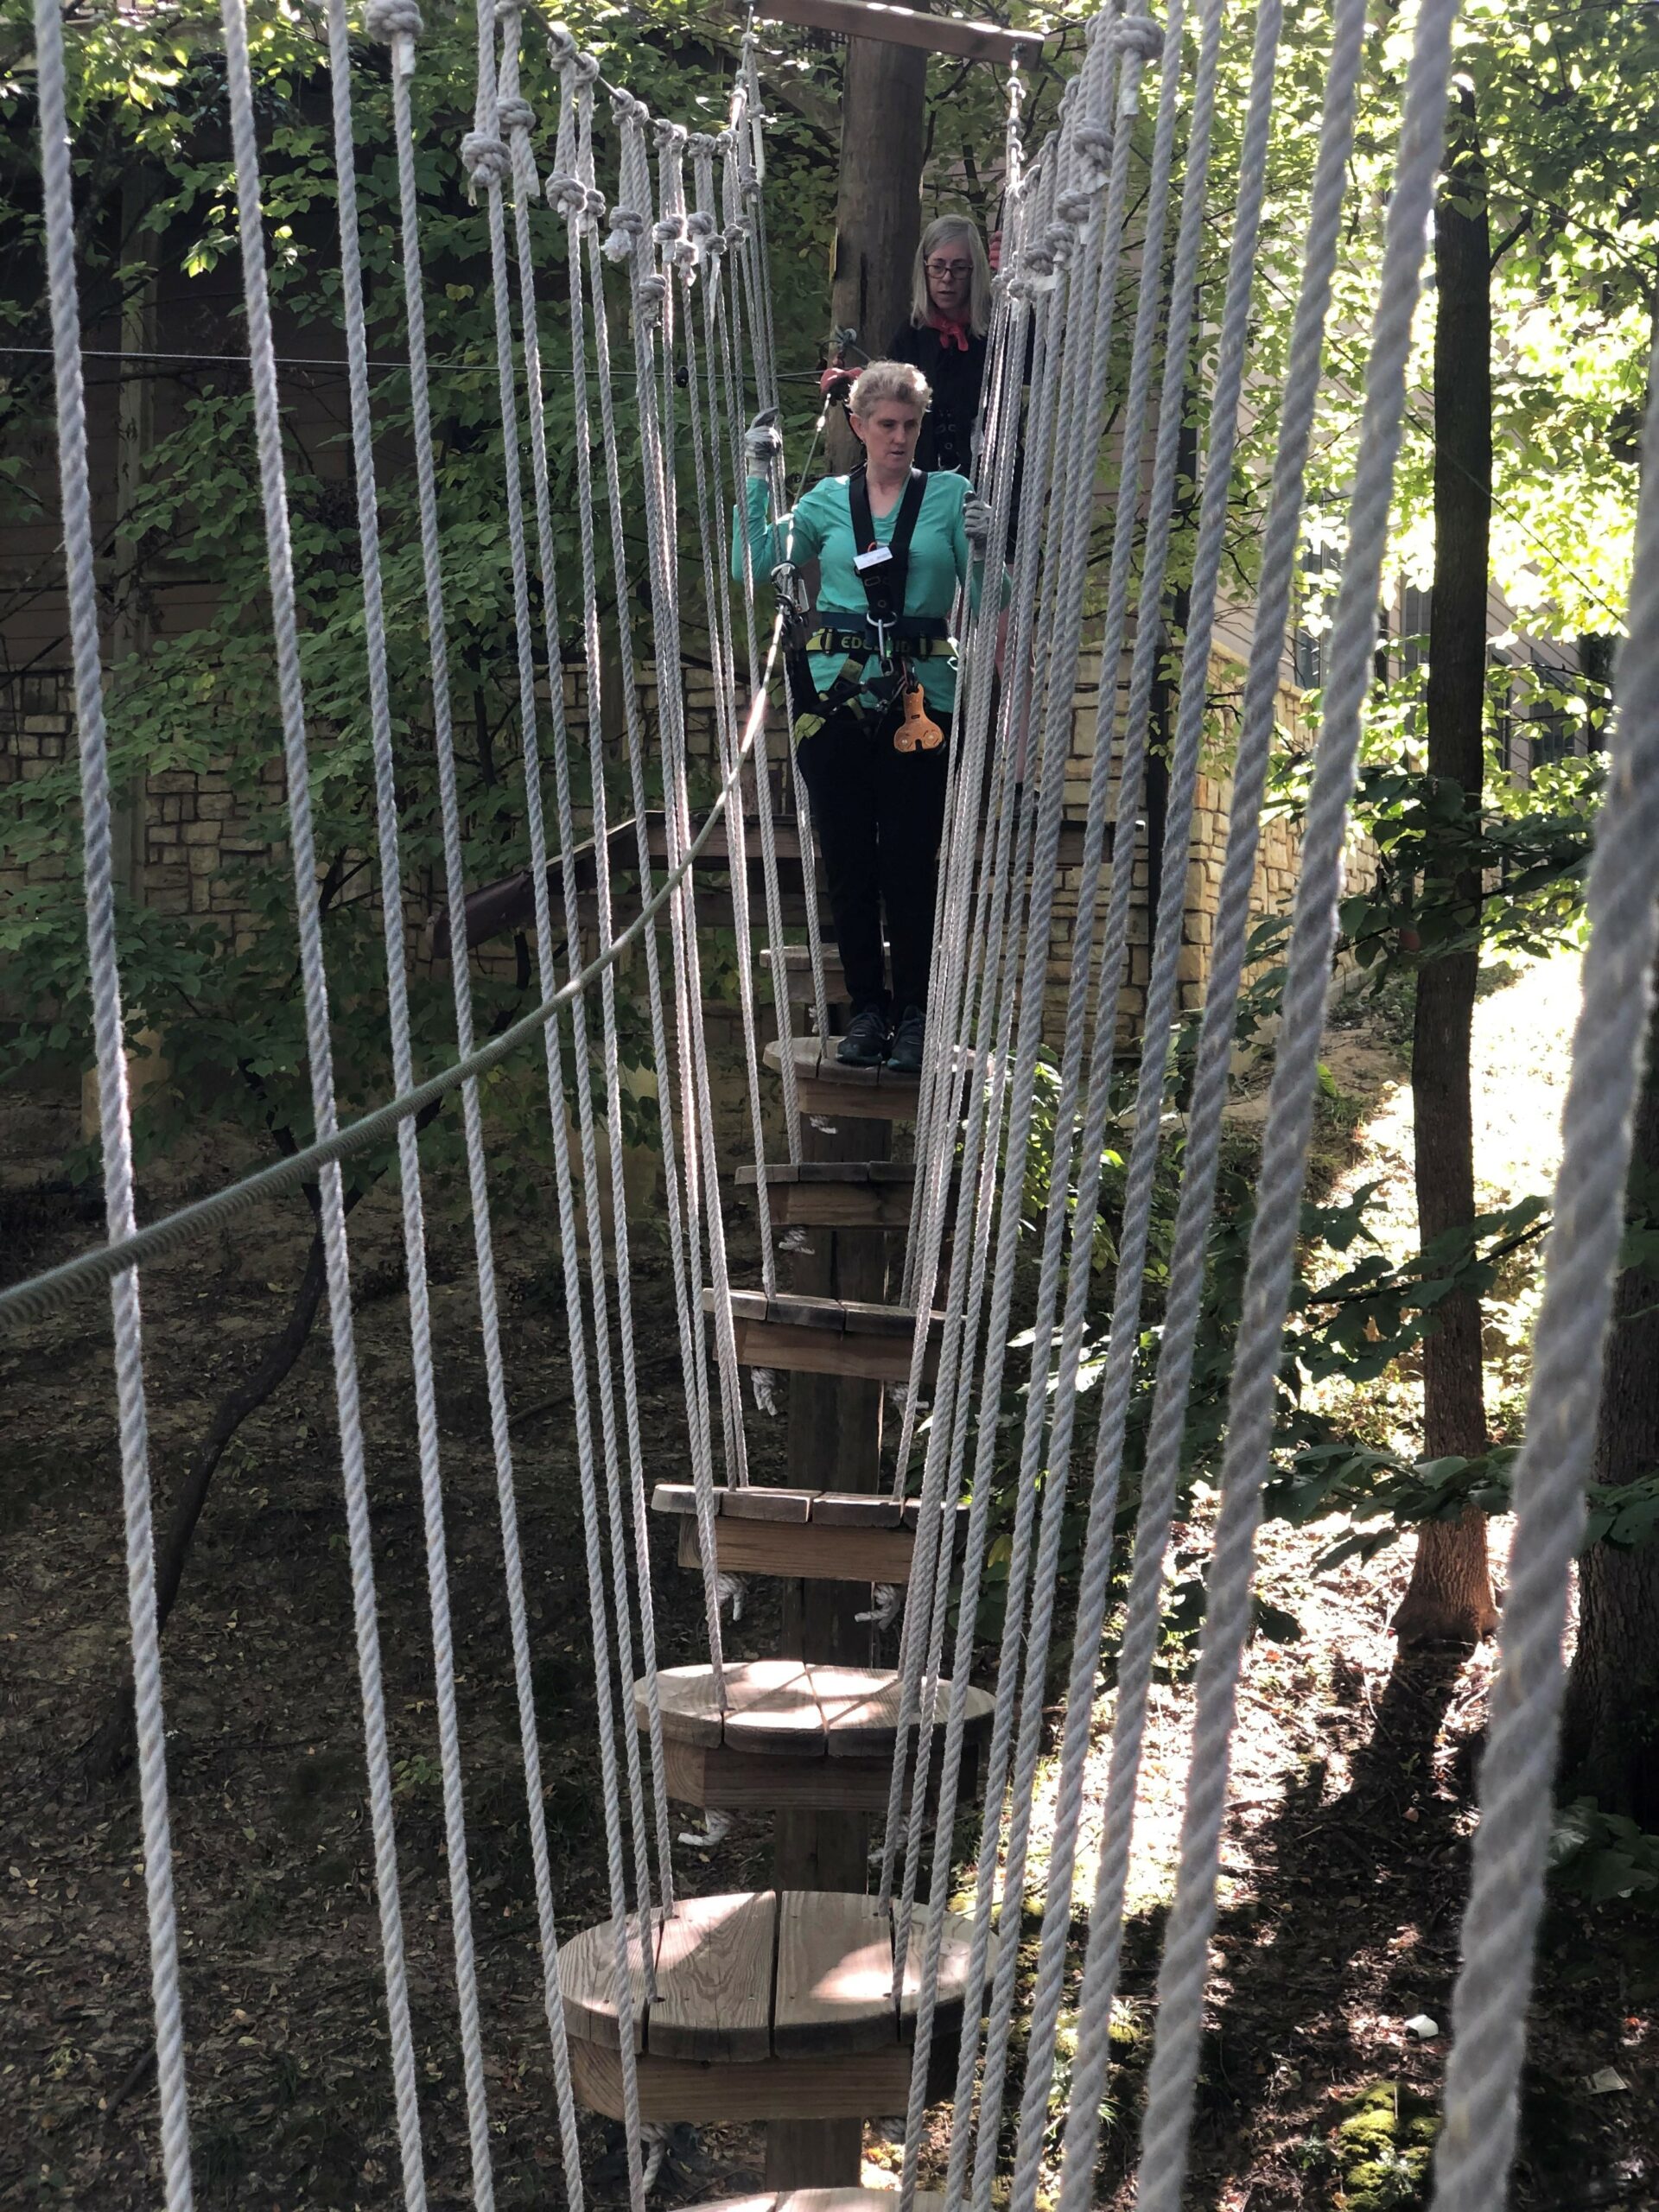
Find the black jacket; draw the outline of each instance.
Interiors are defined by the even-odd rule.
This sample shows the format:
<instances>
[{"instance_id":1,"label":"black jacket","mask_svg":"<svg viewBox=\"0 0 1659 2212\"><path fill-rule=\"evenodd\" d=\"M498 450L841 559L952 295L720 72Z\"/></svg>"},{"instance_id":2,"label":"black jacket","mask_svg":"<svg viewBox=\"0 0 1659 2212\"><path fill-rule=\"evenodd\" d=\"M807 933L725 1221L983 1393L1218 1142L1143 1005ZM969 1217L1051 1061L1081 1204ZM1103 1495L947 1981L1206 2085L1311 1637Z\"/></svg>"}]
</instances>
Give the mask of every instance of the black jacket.
<instances>
[{"instance_id":1,"label":"black jacket","mask_svg":"<svg viewBox=\"0 0 1659 2212\"><path fill-rule=\"evenodd\" d=\"M907 321L892 340L887 358L913 365L925 376L933 392L932 407L924 422L916 456L916 465L926 470L943 470L969 474L972 464L972 437L978 410L988 351L986 338L969 336L967 352L943 344L939 334L928 324L917 329Z\"/></svg>"}]
</instances>

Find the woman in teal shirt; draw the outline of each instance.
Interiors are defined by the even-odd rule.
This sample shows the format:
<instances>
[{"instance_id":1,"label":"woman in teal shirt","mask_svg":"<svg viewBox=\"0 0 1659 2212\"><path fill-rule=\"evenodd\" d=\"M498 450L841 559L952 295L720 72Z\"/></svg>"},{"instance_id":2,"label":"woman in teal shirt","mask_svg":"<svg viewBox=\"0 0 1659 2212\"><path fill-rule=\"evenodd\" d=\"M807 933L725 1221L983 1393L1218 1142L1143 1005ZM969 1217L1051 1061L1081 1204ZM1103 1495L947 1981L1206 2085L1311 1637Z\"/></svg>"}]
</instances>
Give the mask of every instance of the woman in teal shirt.
<instances>
[{"instance_id":1,"label":"woman in teal shirt","mask_svg":"<svg viewBox=\"0 0 1659 2212\"><path fill-rule=\"evenodd\" d=\"M863 371L849 397L849 416L867 456L858 470L817 483L782 523L770 521L770 480L780 439L768 420L748 433L747 530L749 562L758 580L784 562L819 563L821 581L808 661L817 701L794 700L798 760L825 868L834 925L854 1014L837 1055L846 1064L920 1071L932 944L938 856L944 826L949 735L956 703L957 655L947 622L959 587L970 585L991 518L963 476L916 471L913 458L931 395L926 380L910 364L878 361ZM743 575L744 549L734 516L733 572ZM883 957L883 918L892 953L890 987Z\"/></svg>"}]
</instances>

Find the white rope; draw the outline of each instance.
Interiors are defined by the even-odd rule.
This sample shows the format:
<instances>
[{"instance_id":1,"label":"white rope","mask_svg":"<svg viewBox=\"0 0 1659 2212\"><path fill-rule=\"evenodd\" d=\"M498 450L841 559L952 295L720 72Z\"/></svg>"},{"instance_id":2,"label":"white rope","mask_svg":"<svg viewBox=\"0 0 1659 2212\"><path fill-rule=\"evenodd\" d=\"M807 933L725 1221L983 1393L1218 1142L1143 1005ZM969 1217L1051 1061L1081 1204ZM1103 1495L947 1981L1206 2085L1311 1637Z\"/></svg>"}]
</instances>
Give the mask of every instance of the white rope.
<instances>
[{"instance_id":1,"label":"white rope","mask_svg":"<svg viewBox=\"0 0 1659 2212\"><path fill-rule=\"evenodd\" d=\"M81 354L62 14L57 0L37 0L35 11L43 207L54 373L63 539L77 717L89 974L95 1042L107 1237L113 1244L133 1235L135 1224L132 1145L116 931L111 798ZM145 1894L167 2212L189 2212L194 2201L156 1603L140 1296L136 1268L110 1278Z\"/></svg>"},{"instance_id":2,"label":"white rope","mask_svg":"<svg viewBox=\"0 0 1659 2212\"><path fill-rule=\"evenodd\" d=\"M573 1023L575 1077L612 1567L620 1694L626 1713L625 1760L636 1853L638 1901L643 1914L650 1902L649 1834L638 1729L632 1725L634 1654L628 1573L630 1522L638 1542L646 1511L634 1351L614 970L607 968L601 984L600 1052L611 1173L612 1241L617 1271L616 1342L622 1380L629 1496L626 1498L615 1416L610 1306L605 1259L590 1050L582 1007ZM601 735L602 689L582 243L604 204L593 185L591 141L592 82L598 67L579 54L564 70L560 135L562 147L574 111L576 181L559 196L567 226L584 663L587 677L592 837L599 938L602 945L613 934L607 820ZM514 219L545 651L550 673L560 669L560 620L529 208L538 190L527 124L516 116L511 135L514 181ZM639 1593L661 1903L672 1907L671 1843L664 1772L662 1724L647 1579ZM561 697L551 709L561 848L569 855L575 844L568 735ZM520 16L517 6L496 8L503 31L501 111L517 99ZM575 871L563 871L567 921L574 935L580 923Z\"/></svg>"},{"instance_id":3,"label":"white rope","mask_svg":"<svg viewBox=\"0 0 1659 2212\"><path fill-rule=\"evenodd\" d=\"M491 2212L494 2202L489 2117L475 1962L449 1592L418 1131L412 1119L398 1126L399 1183L438 1728L447 1866L474 2200L480 2212ZM396 785L358 212L350 77L350 47L345 0L329 0L327 23L337 208L357 516L359 527L389 1026L394 1089L404 1091L413 1080Z\"/></svg>"},{"instance_id":4,"label":"white rope","mask_svg":"<svg viewBox=\"0 0 1659 2212\"><path fill-rule=\"evenodd\" d=\"M607 251L629 270L635 292L633 333L652 592L653 647L664 759L666 851L671 860L677 849L679 820L673 793L673 762L683 760L683 699L671 545L666 531L661 444L656 408L655 321L645 307L656 296L641 288L658 283L640 241L647 230L651 191L643 110L632 99L613 103L622 142L619 199ZM685 1174L687 1263L677 1271L677 1298L687 1273L691 1347L687 1394L696 1393L692 1460L706 1630L717 1704L725 1707L711 1443L698 1255L698 1142L696 1132L696 1100L688 1031L682 1026L680 1059L690 1122L682 1121ZM681 988L688 901L677 899L670 907L676 988ZM645 789L643 758L630 749L637 819L643 824ZM671 1236L678 1236L677 1192L670 1214ZM664 1145L671 1144L671 1121L664 1119ZM671 1087L664 1082L659 1092L665 1100ZM649 857L641 843L642 872Z\"/></svg>"},{"instance_id":5,"label":"white rope","mask_svg":"<svg viewBox=\"0 0 1659 2212\"><path fill-rule=\"evenodd\" d=\"M254 415L271 600L314 1124L321 1138L333 1136L336 1125L331 1043L308 775L308 751L278 399L262 224L259 175L244 0L221 0ZM356 1357L342 1180L337 1161L321 1166L317 1179L347 1526L353 1607L399 2145L406 2206L421 2212L426 2202L415 2055L410 2018Z\"/></svg>"},{"instance_id":6,"label":"white rope","mask_svg":"<svg viewBox=\"0 0 1659 2212\"><path fill-rule=\"evenodd\" d=\"M1433 2212L1484 2212L1503 2203L1513 2155L1535 1944L1541 1912L1565 1670L1563 1649L1573 1560L1584 1545L1585 1498L1624 1220L1633 1115L1649 1018L1656 926L1654 855L1659 848L1659 359L1650 359L1634 573L1608 740L1609 771L1586 893L1590 925L1554 1198L1545 1292L1536 1328L1524 1445L1514 1469L1515 1523L1479 1792L1480 1808L1444 2100L1445 2120L1436 2150Z\"/></svg>"},{"instance_id":7,"label":"white rope","mask_svg":"<svg viewBox=\"0 0 1659 2212\"><path fill-rule=\"evenodd\" d=\"M557 1939L508 1413L480 1100L476 1078L462 1084L463 1128L490 1424L543 1976L543 2005L553 2060L563 2176L572 2212L581 2212L584 2194L567 2031L557 1969ZM447 901L452 918L464 914L466 875L454 747L447 626L429 394L417 181L410 98L420 18L412 0L371 0L365 27L392 46L391 77L403 253L403 283L410 367L410 401ZM469 970L463 945L450 961L458 1054L464 1062L473 1051L474 1021Z\"/></svg>"},{"instance_id":8,"label":"white rope","mask_svg":"<svg viewBox=\"0 0 1659 2212\"><path fill-rule=\"evenodd\" d=\"M554 1147L585 1554L592 1632L611 1921L612 1995L616 2009L629 2198L636 2212L644 2203L639 2142L639 2117L631 1966L634 1948L629 1919L612 1668L613 1649L605 1592L598 1481L595 1471L585 1321L581 1305L578 1236L558 1034L552 1024L543 1032L549 1110ZM477 96L474 129L463 142L462 156L474 186L486 195L518 680L519 709L538 969L545 997L550 976L553 942L537 728L531 609L502 187L512 173L511 155L493 129L498 99L495 35L492 0L477 0ZM550 671L551 712L562 717L563 701L556 653ZM647 1922L639 1930L639 1953L648 1970L654 1945ZM582 1010L580 999L573 1005L573 1027ZM632 1734L631 1694L626 1716Z\"/></svg>"},{"instance_id":9,"label":"white rope","mask_svg":"<svg viewBox=\"0 0 1659 2212\"><path fill-rule=\"evenodd\" d=\"M1238 1665L1248 1631L1254 1539L1269 1447L1285 1307L1294 1257L1340 883L1344 837L1375 642L1375 620L1404 401L1405 370L1443 136L1455 0L1425 0L1417 23L1386 237L1349 525L1348 552L1332 637L1332 666L1307 816L1241 1322L1235 1352L1221 1504L1210 1573L1179 1873L1159 1979L1159 2020L1141 2129L1141 2212L1178 2212L1198 2061Z\"/></svg>"}]
</instances>

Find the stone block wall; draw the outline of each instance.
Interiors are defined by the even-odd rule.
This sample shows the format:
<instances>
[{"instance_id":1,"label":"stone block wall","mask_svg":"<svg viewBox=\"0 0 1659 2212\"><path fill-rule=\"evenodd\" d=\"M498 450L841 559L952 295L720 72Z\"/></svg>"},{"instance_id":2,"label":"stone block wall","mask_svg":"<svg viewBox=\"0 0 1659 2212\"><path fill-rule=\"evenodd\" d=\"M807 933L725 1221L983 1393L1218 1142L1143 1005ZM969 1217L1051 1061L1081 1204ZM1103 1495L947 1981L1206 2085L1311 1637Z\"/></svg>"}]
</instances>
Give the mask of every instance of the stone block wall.
<instances>
[{"instance_id":1,"label":"stone block wall","mask_svg":"<svg viewBox=\"0 0 1659 2212\"><path fill-rule=\"evenodd\" d=\"M262 850L226 773L163 772L149 779L142 835L143 894L156 911L210 920L240 946L257 925L241 897L237 861ZM1198 780L1179 966L1180 1005L1199 1005L1207 979L1232 794L1226 762L1234 734L1231 709L1224 704L1216 713L1211 753ZM10 712L0 713L0 822L10 791L40 778L73 756L73 723L67 674L30 675L10 686ZM1117 1001L1120 1031L1130 1038L1144 1016L1150 963L1149 861L1143 824L1126 857L1133 872L1124 976ZM1065 869L1057 890L1049 951L1045 1027L1051 1045L1062 1041L1082 872ZM1085 817L1100 702L1098 658L1081 667L1066 778L1066 815L1078 823ZM1263 823L1252 906L1257 916L1287 912L1294 893L1300 840L1292 824L1275 817ZM709 671L690 669L684 680L688 749L712 781L716 753L715 685ZM49 856L24 868L7 864L6 839L0 835L0 899L69 874L69 855ZM563 673L565 709L573 740L585 749L588 713L584 671L567 666ZM416 886L408 899L410 958L422 959L424 928L442 893L437 886ZM1211 665L1211 696L1236 699L1242 671L1219 654ZM1096 908L1093 995L1113 874L1110 862L1102 871ZM1368 883L1375 874L1376 853L1357 838L1349 855L1352 881ZM1287 685L1278 702L1282 724L1300 726L1300 696ZM651 726L658 715L654 671L641 669L642 703ZM279 798L283 770L274 759L261 771L270 800ZM512 951L505 943L486 954L486 965L511 973ZM781 728L775 715L768 733L775 773L780 766Z\"/></svg>"}]
</instances>

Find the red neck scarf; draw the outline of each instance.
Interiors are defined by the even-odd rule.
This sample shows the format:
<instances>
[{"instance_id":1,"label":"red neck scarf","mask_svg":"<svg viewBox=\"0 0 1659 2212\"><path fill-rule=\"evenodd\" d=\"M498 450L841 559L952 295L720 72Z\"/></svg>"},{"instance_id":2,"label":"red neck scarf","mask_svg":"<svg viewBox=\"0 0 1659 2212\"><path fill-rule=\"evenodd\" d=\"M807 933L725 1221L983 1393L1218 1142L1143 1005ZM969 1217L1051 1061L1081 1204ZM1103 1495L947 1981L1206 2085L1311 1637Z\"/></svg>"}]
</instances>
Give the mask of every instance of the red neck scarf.
<instances>
[{"instance_id":1,"label":"red neck scarf","mask_svg":"<svg viewBox=\"0 0 1659 2212\"><path fill-rule=\"evenodd\" d=\"M942 350L954 349L964 353L969 351L970 334L969 323L950 319L934 308L930 307L926 318L927 324L938 334Z\"/></svg>"}]
</instances>

